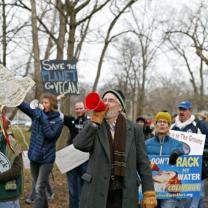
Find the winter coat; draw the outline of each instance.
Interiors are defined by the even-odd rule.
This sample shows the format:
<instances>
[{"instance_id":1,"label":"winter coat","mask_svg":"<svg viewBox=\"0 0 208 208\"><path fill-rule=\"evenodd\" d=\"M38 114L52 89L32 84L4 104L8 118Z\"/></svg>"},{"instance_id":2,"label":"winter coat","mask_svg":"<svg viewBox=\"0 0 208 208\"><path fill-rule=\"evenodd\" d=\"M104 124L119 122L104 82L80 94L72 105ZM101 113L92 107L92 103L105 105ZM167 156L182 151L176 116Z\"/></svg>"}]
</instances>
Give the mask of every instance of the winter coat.
<instances>
[{"instance_id":1,"label":"winter coat","mask_svg":"<svg viewBox=\"0 0 208 208\"><path fill-rule=\"evenodd\" d=\"M73 143L75 147L82 151L90 152L90 157L87 171L82 177L84 184L82 188L81 196L80 201L80 208L106 208L107 196L108 198L109 185L111 174L111 170L110 147L106 127L104 122L98 127L90 121L79 134L75 138ZM142 188L143 192L149 190L154 190L151 171L149 161L147 155L145 151L144 138L142 130L137 124L131 121L127 120L127 127L126 156L126 175L124 178L124 184L122 198L122 208L138 208L138 198L137 175L137 170L141 178L142 184Z\"/></svg>"},{"instance_id":2,"label":"winter coat","mask_svg":"<svg viewBox=\"0 0 208 208\"><path fill-rule=\"evenodd\" d=\"M178 150L182 153L183 153L183 146L182 142L179 141L167 135L166 135L162 141L157 137L159 136L154 136L154 137L149 139L145 141L145 143L147 150L148 155L167 155L169 156L173 151Z\"/></svg>"},{"instance_id":3,"label":"winter coat","mask_svg":"<svg viewBox=\"0 0 208 208\"><path fill-rule=\"evenodd\" d=\"M83 129L84 125L84 123L88 120L90 120L86 117L88 116L82 115L84 116L78 117L76 118L72 116L68 116L64 115L64 125L67 126L70 132L70 136L67 141L67 145L68 145L72 144L73 140L78 133Z\"/></svg>"},{"instance_id":4,"label":"winter coat","mask_svg":"<svg viewBox=\"0 0 208 208\"><path fill-rule=\"evenodd\" d=\"M177 115L176 120L176 122L172 125L172 129L170 130L181 131L191 133L205 134L206 136L205 144L205 148L207 147L208 143L208 125L205 121L201 120L195 121L195 117L192 115L188 120L184 122L186 124L182 127L181 128L179 118ZM208 158L206 154L207 150L205 149L203 154L202 169L202 179L207 178L208 178Z\"/></svg>"},{"instance_id":5,"label":"winter coat","mask_svg":"<svg viewBox=\"0 0 208 208\"><path fill-rule=\"evenodd\" d=\"M60 116L60 113L56 111L52 111L47 113L43 112L40 108L32 109L30 108L29 104L23 102L18 108L26 114L32 119L32 130L29 149L28 154L29 159L34 162L41 163L53 163L55 159L56 143L57 140L61 133L63 126L63 121Z\"/></svg>"},{"instance_id":6,"label":"winter coat","mask_svg":"<svg viewBox=\"0 0 208 208\"><path fill-rule=\"evenodd\" d=\"M195 133L204 134L206 135L206 144L208 144L208 123L206 123L206 122L202 120L197 120L199 121L193 120L193 122L190 118L190 122L186 121L187 125L186 125L182 128L180 128L177 124L177 122L173 124L171 130L180 131L191 133Z\"/></svg>"},{"instance_id":7,"label":"winter coat","mask_svg":"<svg viewBox=\"0 0 208 208\"><path fill-rule=\"evenodd\" d=\"M10 143L11 146L13 150L11 150L9 146L6 142L0 142L0 149L1 159L4 158L4 159L0 161L1 162L1 166L4 169L0 171L0 202L11 201L18 199L23 189L23 164L21 152L21 148L18 144L16 140L13 138L9 137Z\"/></svg>"}]
</instances>

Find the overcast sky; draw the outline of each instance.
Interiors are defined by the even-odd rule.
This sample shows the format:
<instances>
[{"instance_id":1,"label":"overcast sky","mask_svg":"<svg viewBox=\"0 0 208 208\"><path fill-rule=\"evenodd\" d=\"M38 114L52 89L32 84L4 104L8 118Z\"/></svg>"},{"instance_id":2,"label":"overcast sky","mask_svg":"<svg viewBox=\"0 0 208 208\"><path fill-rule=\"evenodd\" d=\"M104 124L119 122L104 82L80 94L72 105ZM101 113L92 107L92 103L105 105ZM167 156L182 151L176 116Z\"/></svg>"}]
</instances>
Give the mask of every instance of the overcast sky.
<instances>
[{"instance_id":1,"label":"overcast sky","mask_svg":"<svg viewBox=\"0 0 208 208\"><path fill-rule=\"evenodd\" d=\"M98 61L101 51L101 49L100 51L102 45L96 44L98 45L89 45L88 43L88 47L82 52L82 55L80 61L78 65L78 72L80 76L80 80L88 83L93 84L95 78ZM156 7L156 10L160 10L159 9L168 11L171 7L175 8L177 12L175 15L180 15L180 11L183 6L185 5L189 7L194 7L195 3L196 2L200 0L177 0L173 1L167 0L161 0L153 1L155 0L150 0L149 3L153 9L154 8ZM171 74L172 70L173 64L169 59L169 54L164 54L160 51L160 55L157 60L156 66L157 70L166 72L167 76ZM113 77L112 74L113 66L111 65L106 61L103 63L102 72L100 78L99 86L105 83L107 81L105 80L109 80ZM95 25L99 24L104 26L108 23L104 21L107 19L103 13L102 15L106 18L97 18L96 19L94 23ZM116 56L115 51L112 47L113 46L110 46L107 51L105 60L110 56L112 57ZM141 0L137 2L137 7L141 7L145 1ZM99 22L95 22L99 19ZM119 24L120 26L121 22L120 20ZM90 77L89 75L90 72Z\"/></svg>"}]
</instances>

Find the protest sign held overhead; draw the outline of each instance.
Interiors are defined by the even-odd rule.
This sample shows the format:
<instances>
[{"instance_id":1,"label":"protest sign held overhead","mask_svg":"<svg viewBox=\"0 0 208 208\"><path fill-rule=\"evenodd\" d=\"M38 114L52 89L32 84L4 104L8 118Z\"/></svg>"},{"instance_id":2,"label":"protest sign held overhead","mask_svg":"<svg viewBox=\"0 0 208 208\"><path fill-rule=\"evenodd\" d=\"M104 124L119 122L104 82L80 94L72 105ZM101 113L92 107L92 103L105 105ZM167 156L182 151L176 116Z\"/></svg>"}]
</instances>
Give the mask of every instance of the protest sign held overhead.
<instances>
[{"instance_id":1,"label":"protest sign held overhead","mask_svg":"<svg viewBox=\"0 0 208 208\"><path fill-rule=\"evenodd\" d=\"M63 94L79 94L78 83L78 79L76 67L76 61L75 59L70 61L66 60L42 60L41 63L41 72L43 83L44 89L47 91L56 95Z\"/></svg>"},{"instance_id":2,"label":"protest sign held overhead","mask_svg":"<svg viewBox=\"0 0 208 208\"><path fill-rule=\"evenodd\" d=\"M6 106L9 107L15 107L19 105L24 99L29 90L33 87L35 83L31 78L27 77L15 77L12 72L7 69L7 68L0 64L0 105Z\"/></svg>"}]
</instances>

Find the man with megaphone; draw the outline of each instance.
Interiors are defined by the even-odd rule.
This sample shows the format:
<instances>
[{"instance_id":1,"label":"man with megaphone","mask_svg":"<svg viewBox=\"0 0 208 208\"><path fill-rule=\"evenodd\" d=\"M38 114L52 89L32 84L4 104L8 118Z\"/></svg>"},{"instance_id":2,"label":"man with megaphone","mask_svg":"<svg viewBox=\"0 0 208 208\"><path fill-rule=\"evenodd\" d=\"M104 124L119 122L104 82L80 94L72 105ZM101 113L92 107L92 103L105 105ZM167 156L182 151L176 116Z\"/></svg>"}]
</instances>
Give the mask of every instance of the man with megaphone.
<instances>
[{"instance_id":1,"label":"man with megaphone","mask_svg":"<svg viewBox=\"0 0 208 208\"><path fill-rule=\"evenodd\" d=\"M91 120L75 138L73 142L76 149L90 153L90 157L87 170L82 177L84 183L81 194L80 203L80 208L138 208L138 202L137 171L140 176L144 197L142 205L146 208L154 208L157 204L156 195L154 189L149 161L145 151L144 136L141 128L135 123L125 118L124 114L125 110L124 96L122 92L118 90L108 90L103 95L101 100L96 92L89 93L85 99L85 105L88 110L93 110Z\"/></svg>"}]
</instances>

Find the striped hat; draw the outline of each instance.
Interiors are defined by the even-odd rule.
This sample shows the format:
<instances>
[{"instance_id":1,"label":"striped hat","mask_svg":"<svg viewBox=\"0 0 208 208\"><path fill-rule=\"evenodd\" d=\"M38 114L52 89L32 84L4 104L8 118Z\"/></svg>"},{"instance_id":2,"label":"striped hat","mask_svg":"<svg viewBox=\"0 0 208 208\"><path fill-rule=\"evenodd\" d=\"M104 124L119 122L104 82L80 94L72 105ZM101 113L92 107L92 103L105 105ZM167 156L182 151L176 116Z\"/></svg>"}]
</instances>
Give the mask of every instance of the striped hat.
<instances>
[{"instance_id":1,"label":"striped hat","mask_svg":"<svg viewBox=\"0 0 208 208\"><path fill-rule=\"evenodd\" d=\"M123 93L121 92L123 91L113 89L111 90L112 89L105 91L102 97L103 99L104 97L107 93L113 93L111 94L115 95L122 107L122 109L125 113L126 112L125 107L125 97Z\"/></svg>"}]
</instances>

